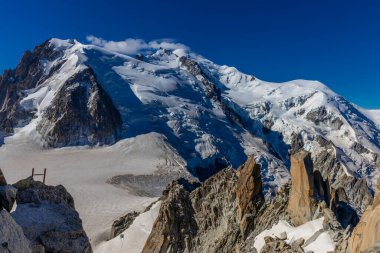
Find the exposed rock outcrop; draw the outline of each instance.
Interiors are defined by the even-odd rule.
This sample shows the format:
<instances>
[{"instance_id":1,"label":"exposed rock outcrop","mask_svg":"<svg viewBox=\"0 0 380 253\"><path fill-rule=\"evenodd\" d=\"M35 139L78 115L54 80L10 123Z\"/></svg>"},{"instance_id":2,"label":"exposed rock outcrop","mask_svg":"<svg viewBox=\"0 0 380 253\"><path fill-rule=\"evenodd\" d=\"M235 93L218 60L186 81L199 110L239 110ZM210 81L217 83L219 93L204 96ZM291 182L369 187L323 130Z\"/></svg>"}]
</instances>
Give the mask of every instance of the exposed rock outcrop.
<instances>
[{"instance_id":1,"label":"exposed rock outcrop","mask_svg":"<svg viewBox=\"0 0 380 253\"><path fill-rule=\"evenodd\" d=\"M240 115L233 110L226 102L222 100L221 94L221 90L217 86L214 81L212 81L208 74L205 72L197 62L187 57L183 56L179 59L181 67L185 69L201 82L204 86L205 93L207 97L211 99L215 102L219 104L220 108L222 109L224 113L230 121L238 125L243 126L244 124L243 120Z\"/></svg>"},{"instance_id":2,"label":"exposed rock outcrop","mask_svg":"<svg viewBox=\"0 0 380 253\"><path fill-rule=\"evenodd\" d=\"M119 134L122 122L120 114L114 105L111 99L98 82L91 68L87 68L68 79L54 98L52 105L48 107L37 127L37 131L41 134L45 144L50 147L57 147L83 145L112 144L120 138Z\"/></svg>"},{"instance_id":3,"label":"exposed rock outcrop","mask_svg":"<svg viewBox=\"0 0 380 253\"><path fill-rule=\"evenodd\" d=\"M241 233L244 237L248 235L253 229L252 225L254 224L253 221L259 209L264 203L264 198L262 192L262 186L260 166L254 160L253 156L250 156L247 161L242 167L238 169L237 174L238 178L236 188L236 196L237 200L238 216L240 220L240 227Z\"/></svg>"},{"instance_id":4,"label":"exposed rock outcrop","mask_svg":"<svg viewBox=\"0 0 380 253\"><path fill-rule=\"evenodd\" d=\"M288 211L292 220L293 224L298 226L308 221L312 220L314 213L316 209L316 205L314 187L313 164L311 158L311 154L305 151L301 151L291 156L291 174L292 182L289 200Z\"/></svg>"},{"instance_id":5,"label":"exposed rock outcrop","mask_svg":"<svg viewBox=\"0 0 380 253\"><path fill-rule=\"evenodd\" d=\"M299 253L300 251L293 249L291 245L287 244L284 240L277 238L269 237L265 237L265 244L263 248L261 249L260 253L272 253L276 252L289 253Z\"/></svg>"},{"instance_id":6,"label":"exposed rock outcrop","mask_svg":"<svg viewBox=\"0 0 380 253\"><path fill-rule=\"evenodd\" d=\"M18 182L14 185L17 189L17 210L11 214L15 220L22 228L26 237L31 241L33 247L43 246L47 252L58 253L58 252L79 253L90 253L92 250L87 236L83 229L81 220L78 213L74 210L74 203L73 199L63 186L48 186L40 182L34 181L31 177Z\"/></svg>"},{"instance_id":7,"label":"exposed rock outcrop","mask_svg":"<svg viewBox=\"0 0 380 253\"><path fill-rule=\"evenodd\" d=\"M361 215L366 209L369 204L371 204L373 198L371 191L368 186L365 179L359 179L347 173L341 162L337 153L341 152L332 143L319 136L316 140L322 148L319 152L313 154L313 158L314 168L320 172L321 178L326 185L327 193L324 197L327 202L330 202L329 195L333 193L331 189L337 189L342 188L347 196L347 200L346 204L352 207L358 215Z\"/></svg>"},{"instance_id":8,"label":"exposed rock outcrop","mask_svg":"<svg viewBox=\"0 0 380 253\"><path fill-rule=\"evenodd\" d=\"M343 188L339 188L337 189L333 189L332 191L330 205L330 209L334 212L336 216L343 228L345 228L350 225L355 227L359 220L359 218L357 214L353 208L348 204L349 202L348 198Z\"/></svg>"},{"instance_id":9,"label":"exposed rock outcrop","mask_svg":"<svg viewBox=\"0 0 380 253\"><path fill-rule=\"evenodd\" d=\"M18 126L23 124L31 119L32 115L31 113L26 111L19 103L25 95L25 91L34 88L44 80L49 75L44 66L44 62L52 61L60 55L59 51L54 50L54 47L50 45L49 41L47 41L37 47L32 51L26 51L17 67L13 70L5 70L3 74L0 78L0 130L6 134L10 134L13 133L13 129Z\"/></svg>"},{"instance_id":10,"label":"exposed rock outcrop","mask_svg":"<svg viewBox=\"0 0 380 253\"><path fill-rule=\"evenodd\" d=\"M355 253L362 252L368 250L375 245L380 242L380 205L379 201L380 195L380 178L377 185L375 196L374 200L373 205L368 207L361 218L360 221L353 231L349 243L349 249L351 253ZM372 251L375 249L371 249Z\"/></svg>"},{"instance_id":11,"label":"exposed rock outcrop","mask_svg":"<svg viewBox=\"0 0 380 253\"><path fill-rule=\"evenodd\" d=\"M154 225L151 233L143 249L142 253L159 253L163 252L168 253L173 253L182 252L191 247L192 240L197 230L197 224L194 219L194 212L190 202L189 193L180 185L174 182L168 187L168 190L164 194L164 199L161 206L159 215Z\"/></svg>"},{"instance_id":12,"label":"exposed rock outcrop","mask_svg":"<svg viewBox=\"0 0 380 253\"><path fill-rule=\"evenodd\" d=\"M119 218L113 222L111 230L111 234L110 238L113 238L119 235L127 229L128 229L138 215L141 213L133 211L135 212L133 212L127 213L127 214Z\"/></svg>"},{"instance_id":13,"label":"exposed rock outcrop","mask_svg":"<svg viewBox=\"0 0 380 253\"><path fill-rule=\"evenodd\" d=\"M0 170L0 186L4 186L7 185L7 182L1 169Z\"/></svg>"},{"instance_id":14,"label":"exposed rock outcrop","mask_svg":"<svg viewBox=\"0 0 380 253\"><path fill-rule=\"evenodd\" d=\"M332 188L317 169L313 173L313 163L311 154L301 149L291 156L292 164L291 168L292 182L283 186L274 198L265 203L262 193L262 185L259 166L251 156L237 171L230 169L224 169L207 180L189 193L183 187L176 183L171 184L166 192L160 212L152 231L145 245L143 253L160 253L164 252L193 253L234 253L242 253L255 252L255 245L256 237L263 231L271 228L281 220L297 226L324 217L322 227L306 240L302 236L290 241L284 236L269 238L265 238L265 244L260 252L302 252L313 243L325 236L329 236L330 243L336 247L335 252L339 253L348 252L353 249L352 253L362 252L379 241L380 206L371 206L365 213L361 221L352 234L351 233L357 222L358 216L349 204L350 200L343 188ZM374 204L379 203L379 190L375 197ZM380 182L377 188L380 190Z\"/></svg>"},{"instance_id":15,"label":"exposed rock outcrop","mask_svg":"<svg viewBox=\"0 0 380 253\"><path fill-rule=\"evenodd\" d=\"M197 253L202 252L217 253L243 252L246 238L251 232L262 231L275 222L286 210L287 198L280 194L267 207L262 194L262 185L260 173L260 166L254 161L253 157L249 157L246 163L236 171L229 168L221 171L211 177L194 190L187 196L182 186L171 185L161 207L159 216L156 221L151 234L144 248L144 253L165 252L176 252ZM167 210L176 204L182 207L187 206L187 211L180 209L181 213L187 212L186 224L180 226L185 228L178 237L178 227L164 224L171 224L173 220L178 220L179 212L172 212L179 209ZM184 196L174 198L169 196Z\"/></svg>"},{"instance_id":16,"label":"exposed rock outcrop","mask_svg":"<svg viewBox=\"0 0 380 253\"><path fill-rule=\"evenodd\" d=\"M23 231L21 227L16 223L8 212L4 210L0 210L0 253L6 253L10 252L15 253L32 253L32 252L29 240L25 236Z\"/></svg>"},{"instance_id":17,"label":"exposed rock outcrop","mask_svg":"<svg viewBox=\"0 0 380 253\"><path fill-rule=\"evenodd\" d=\"M14 187L10 185L5 185L7 186L0 186L0 208L3 208L10 212L14 204L16 197L17 189Z\"/></svg>"}]
</instances>

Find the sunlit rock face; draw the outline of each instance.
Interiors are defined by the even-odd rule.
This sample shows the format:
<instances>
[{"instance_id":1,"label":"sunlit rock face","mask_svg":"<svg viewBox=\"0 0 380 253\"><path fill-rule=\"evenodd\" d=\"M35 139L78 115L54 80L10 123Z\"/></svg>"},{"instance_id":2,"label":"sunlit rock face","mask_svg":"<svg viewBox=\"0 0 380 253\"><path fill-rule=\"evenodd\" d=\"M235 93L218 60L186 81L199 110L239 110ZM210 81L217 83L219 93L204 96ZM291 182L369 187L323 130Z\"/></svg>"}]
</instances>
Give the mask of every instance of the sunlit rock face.
<instances>
[{"instance_id":1,"label":"sunlit rock face","mask_svg":"<svg viewBox=\"0 0 380 253\"><path fill-rule=\"evenodd\" d=\"M291 156L291 175L292 181L289 200L288 211L295 225L300 225L312 219L316 206L314 187L313 164L311 158L311 154L305 151L301 151Z\"/></svg>"},{"instance_id":2,"label":"sunlit rock face","mask_svg":"<svg viewBox=\"0 0 380 253\"><path fill-rule=\"evenodd\" d=\"M360 220L359 224L355 228L351 236L349 243L349 248L350 252L354 253L361 252L365 251L375 246L380 240L380 204L379 200L380 196L380 181L379 179L377 184L375 196L373 204L367 208Z\"/></svg>"}]
</instances>

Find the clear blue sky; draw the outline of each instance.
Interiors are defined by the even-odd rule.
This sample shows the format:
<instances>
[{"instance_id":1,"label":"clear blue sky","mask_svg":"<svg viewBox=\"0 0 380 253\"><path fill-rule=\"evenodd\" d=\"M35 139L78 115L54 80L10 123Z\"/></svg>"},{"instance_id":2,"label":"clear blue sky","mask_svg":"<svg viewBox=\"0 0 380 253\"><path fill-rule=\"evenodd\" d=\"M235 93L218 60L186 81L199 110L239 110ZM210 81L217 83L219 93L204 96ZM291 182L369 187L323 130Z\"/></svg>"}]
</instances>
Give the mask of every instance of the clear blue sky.
<instances>
[{"instance_id":1,"label":"clear blue sky","mask_svg":"<svg viewBox=\"0 0 380 253\"><path fill-rule=\"evenodd\" d=\"M173 38L189 46L194 51L218 63L234 66L246 73L252 74L264 80L280 82L298 78L322 81L338 93L366 108L380 108L380 1L374 0L347 1L339 0L270 0L252 1L162 0L151 1L105 0L13 0L1 2L0 27L0 70L15 67L23 52L51 37L66 38L75 38L84 42L87 35L93 35L110 40L121 40L130 37L148 40L163 38Z\"/></svg>"}]
</instances>

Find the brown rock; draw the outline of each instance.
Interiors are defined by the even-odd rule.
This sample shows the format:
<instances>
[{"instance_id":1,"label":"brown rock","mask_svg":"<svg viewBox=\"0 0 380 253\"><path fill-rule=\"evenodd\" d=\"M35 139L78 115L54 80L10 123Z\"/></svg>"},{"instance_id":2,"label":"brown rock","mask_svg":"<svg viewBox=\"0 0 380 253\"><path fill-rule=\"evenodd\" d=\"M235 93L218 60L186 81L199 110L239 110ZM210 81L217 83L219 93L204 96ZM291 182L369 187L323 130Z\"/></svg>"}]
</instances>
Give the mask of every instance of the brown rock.
<instances>
[{"instance_id":1,"label":"brown rock","mask_svg":"<svg viewBox=\"0 0 380 253\"><path fill-rule=\"evenodd\" d=\"M260 253L272 253L276 252L289 253L299 253L297 250L293 249L291 245L287 244L284 240L278 239L280 238L265 237L264 240L265 240L265 244L263 248L261 249Z\"/></svg>"},{"instance_id":2,"label":"brown rock","mask_svg":"<svg viewBox=\"0 0 380 253\"><path fill-rule=\"evenodd\" d=\"M372 206L369 206L361 218L359 224L355 228L349 240L349 249L351 253L356 253L365 251L376 245L376 243L380 242L380 207L379 200L380 188L379 190L380 182L379 178L376 189L375 198Z\"/></svg>"},{"instance_id":3,"label":"brown rock","mask_svg":"<svg viewBox=\"0 0 380 253\"><path fill-rule=\"evenodd\" d=\"M315 195L314 190L313 165L310 153L303 150L291 156L291 173L292 183L289 200L288 211L293 223L297 226L302 224L308 221L312 220L314 211L316 207Z\"/></svg>"},{"instance_id":4,"label":"brown rock","mask_svg":"<svg viewBox=\"0 0 380 253\"><path fill-rule=\"evenodd\" d=\"M152 231L147 240L141 253L173 253L182 252L187 248L191 248L191 241L197 229L197 225L194 219L194 213L188 192L180 185L175 182L173 182L168 188L165 193L165 198L161 205L158 217L153 226Z\"/></svg>"},{"instance_id":5,"label":"brown rock","mask_svg":"<svg viewBox=\"0 0 380 253\"><path fill-rule=\"evenodd\" d=\"M258 208L264 203L264 199L262 193L262 184L259 164L257 164L252 156L250 156L244 165L240 167L237 173L238 175L238 181L236 187L237 206L238 210L238 216L240 220L240 227L242 235L246 236L248 232L253 229L252 225L254 225L252 221L256 213Z\"/></svg>"},{"instance_id":6,"label":"brown rock","mask_svg":"<svg viewBox=\"0 0 380 253\"><path fill-rule=\"evenodd\" d=\"M379 205L380 203L380 177L379 179L376 186L375 192L375 196L373 202L373 204L371 204L375 207Z\"/></svg>"}]
</instances>

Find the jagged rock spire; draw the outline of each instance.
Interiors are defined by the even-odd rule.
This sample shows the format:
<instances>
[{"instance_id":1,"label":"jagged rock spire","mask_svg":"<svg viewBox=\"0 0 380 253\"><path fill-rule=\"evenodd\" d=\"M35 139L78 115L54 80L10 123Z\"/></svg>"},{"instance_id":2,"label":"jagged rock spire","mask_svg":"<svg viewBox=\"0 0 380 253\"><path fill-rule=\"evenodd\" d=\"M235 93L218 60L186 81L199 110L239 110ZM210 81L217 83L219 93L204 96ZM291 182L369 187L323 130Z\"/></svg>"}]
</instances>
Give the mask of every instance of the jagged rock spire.
<instances>
[{"instance_id":1,"label":"jagged rock spire","mask_svg":"<svg viewBox=\"0 0 380 253\"><path fill-rule=\"evenodd\" d=\"M294 225L300 225L308 221L312 220L316 205L314 187L313 164L311 158L311 153L302 150L291 156L291 173L292 183L289 200L288 211Z\"/></svg>"},{"instance_id":2,"label":"jagged rock spire","mask_svg":"<svg viewBox=\"0 0 380 253\"><path fill-rule=\"evenodd\" d=\"M238 178L236 189L237 204L238 212L238 216L240 220L240 228L242 235L246 236L248 231L252 230L253 222L256 213L258 208L264 203L264 198L262 194L262 183L260 171L260 165L256 163L253 156L249 156L249 157L245 164L240 167L237 172Z\"/></svg>"}]
</instances>

